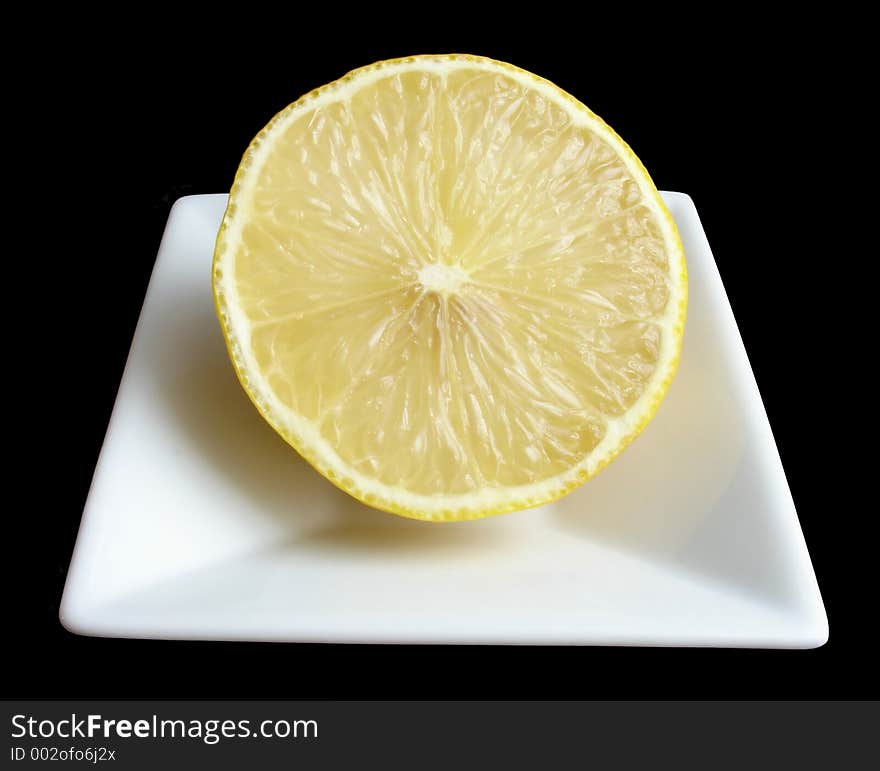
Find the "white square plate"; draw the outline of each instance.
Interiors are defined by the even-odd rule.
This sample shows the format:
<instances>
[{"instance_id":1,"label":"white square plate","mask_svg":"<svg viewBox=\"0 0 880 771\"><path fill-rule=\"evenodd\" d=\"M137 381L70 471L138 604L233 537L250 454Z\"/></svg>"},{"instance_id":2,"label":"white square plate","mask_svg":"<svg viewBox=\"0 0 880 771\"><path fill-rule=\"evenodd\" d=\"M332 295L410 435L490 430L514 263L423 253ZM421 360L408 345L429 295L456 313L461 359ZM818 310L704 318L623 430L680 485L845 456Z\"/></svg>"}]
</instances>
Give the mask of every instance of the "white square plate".
<instances>
[{"instance_id":1,"label":"white square plate","mask_svg":"<svg viewBox=\"0 0 880 771\"><path fill-rule=\"evenodd\" d=\"M654 421L624 454L588 485L552 505L482 521L437 525L402 519L362 506L321 478L264 423L236 382L213 311L209 263L227 196L203 195L179 199L171 212L84 513L62 603L60 620L71 632L105 636L292 641L816 647L828 639L826 616L780 460L738 330L694 205L686 194L663 193L683 237L690 273L690 306L680 370Z\"/></svg>"}]
</instances>

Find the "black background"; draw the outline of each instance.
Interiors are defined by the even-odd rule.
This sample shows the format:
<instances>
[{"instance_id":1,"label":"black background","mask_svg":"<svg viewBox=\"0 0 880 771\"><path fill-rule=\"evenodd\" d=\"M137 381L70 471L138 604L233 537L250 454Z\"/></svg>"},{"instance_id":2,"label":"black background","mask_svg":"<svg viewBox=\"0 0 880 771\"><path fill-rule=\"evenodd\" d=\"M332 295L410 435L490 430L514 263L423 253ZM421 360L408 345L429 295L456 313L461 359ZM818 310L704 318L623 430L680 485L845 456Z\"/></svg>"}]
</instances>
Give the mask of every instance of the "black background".
<instances>
[{"instance_id":1,"label":"black background","mask_svg":"<svg viewBox=\"0 0 880 771\"><path fill-rule=\"evenodd\" d=\"M173 33L174 19L146 32L146 45L129 39L140 21L130 18L107 43L101 35L76 36L51 52L34 38L32 56L13 71L14 88L25 95L27 108L11 121L14 132L37 139L31 154L16 139L8 149L9 166L25 165L24 204L6 221L25 246L10 256L9 300L25 301L8 350L16 354L13 412L21 454L11 488L25 495L6 514L15 526L4 549L13 604L5 625L11 665L4 668L2 691L8 697L337 697L859 697L876 695L877 678L862 620L869 606L855 550L871 541L872 513L850 505L842 462L848 442L840 432L840 416L871 387L863 383L847 397L829 371L844 355L830 353L827 337L852 320L837 306L844 254L828 251L825 229L836 221L837 193L826 185L849 146L820 118L833 113L840 93L820 44L781 49L779 32L757 24L722 46L729 20L704 21L697 35L640 23L638 39L615 39L632 25L624 16L607 27L574 28L561 17L545 28L526 20L513 34L459 23L457 33L419 33L414 18L405 33L378 35L340 12L341 35L327 27L242 17L234 31ZM829 614L831 641L816 651L770 651L334 646L104 640L75 637L58 623L58 604L83 505L169 208L183 194L226 192L247 142L277 110L310 89L374 60L416 53L462 51L502 58L551 79L603 116L635 149L661 189L687 191L697 205L732 303L775 434ZM50 67L30 69L28 63L43 57Z\"/></svg>"}]
</instances>

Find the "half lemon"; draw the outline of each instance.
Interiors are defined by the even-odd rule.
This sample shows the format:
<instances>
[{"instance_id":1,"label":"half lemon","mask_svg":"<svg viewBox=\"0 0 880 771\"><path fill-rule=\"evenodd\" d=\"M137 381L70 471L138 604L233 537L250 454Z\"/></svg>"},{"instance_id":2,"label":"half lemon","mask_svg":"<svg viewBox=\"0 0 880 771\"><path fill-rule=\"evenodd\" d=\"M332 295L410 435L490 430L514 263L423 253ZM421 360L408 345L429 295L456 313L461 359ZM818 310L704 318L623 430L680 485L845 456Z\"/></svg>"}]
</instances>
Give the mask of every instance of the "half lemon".
<instances>
[{"instance_id":1,"label":"half lemon","mask_svg":"<svg viewBox=\"0 0 880 771\"><path fill-rule=\"evenodd\" d=\"M582 484L613 459L649 423L669 385L678 362L686 308L686 265L677 229L645 169L627 145L597 116L554 84L508 64L469 55L414 56L367 66L304 96L277 115L251 143L238 170L215 247L213 281L217 310L238 378L264 418L325 477L360 501L393 513L426 520L470 519L546 503Z\"/></svg>"}]
</instances>

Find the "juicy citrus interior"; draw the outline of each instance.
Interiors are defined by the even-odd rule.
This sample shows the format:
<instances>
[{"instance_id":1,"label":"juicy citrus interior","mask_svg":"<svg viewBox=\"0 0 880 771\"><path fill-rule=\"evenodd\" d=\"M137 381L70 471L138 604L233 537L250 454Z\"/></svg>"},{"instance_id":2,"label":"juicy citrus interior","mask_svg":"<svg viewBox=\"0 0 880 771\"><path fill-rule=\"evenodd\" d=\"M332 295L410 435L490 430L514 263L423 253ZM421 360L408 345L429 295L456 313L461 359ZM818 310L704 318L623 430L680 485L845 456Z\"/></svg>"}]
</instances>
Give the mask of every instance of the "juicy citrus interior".
<instances>
[{"instance_id":1,"label":"juicy citrus interior","mask_svg":"<svg viewBox=\"0 0 880 771\"><path fill-rule=\"evenodd\" d=\"M680 346L687 292L684 259L676 229L647 173L626 145L597 117L554 85L510 65L470 56L430 56L391 61L367 67L304 97L279 114L253 142L239 168L217 244L213 279L220 317L241 382L267 420L319 470L349 493L379 508L427 519L460 519L507 511L552 500L581 483L611 459L650 419L672 377Z\"/></svg>"}]
</instances>

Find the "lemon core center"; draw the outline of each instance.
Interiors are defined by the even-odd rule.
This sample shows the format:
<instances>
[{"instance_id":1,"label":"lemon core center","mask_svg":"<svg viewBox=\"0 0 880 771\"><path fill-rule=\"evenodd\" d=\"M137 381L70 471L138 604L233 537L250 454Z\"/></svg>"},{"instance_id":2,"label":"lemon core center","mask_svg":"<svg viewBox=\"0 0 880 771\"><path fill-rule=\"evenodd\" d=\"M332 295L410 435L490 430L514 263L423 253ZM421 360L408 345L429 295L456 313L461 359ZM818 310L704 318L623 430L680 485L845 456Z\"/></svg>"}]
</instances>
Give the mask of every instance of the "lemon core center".
<instances>
[{"instance_id":1,"label":"lemon core center","mask_svg":"<svg viewBox=\"0 0 880 771\"><path fill-rule=\"evenodd\" d=\"M456 292L464 282L468 281L468 274L458 266L434 263L423 266L418 272L418 282L425 290L434 292L438 294L445 295Z\"/></svg>"}]
</instances>

